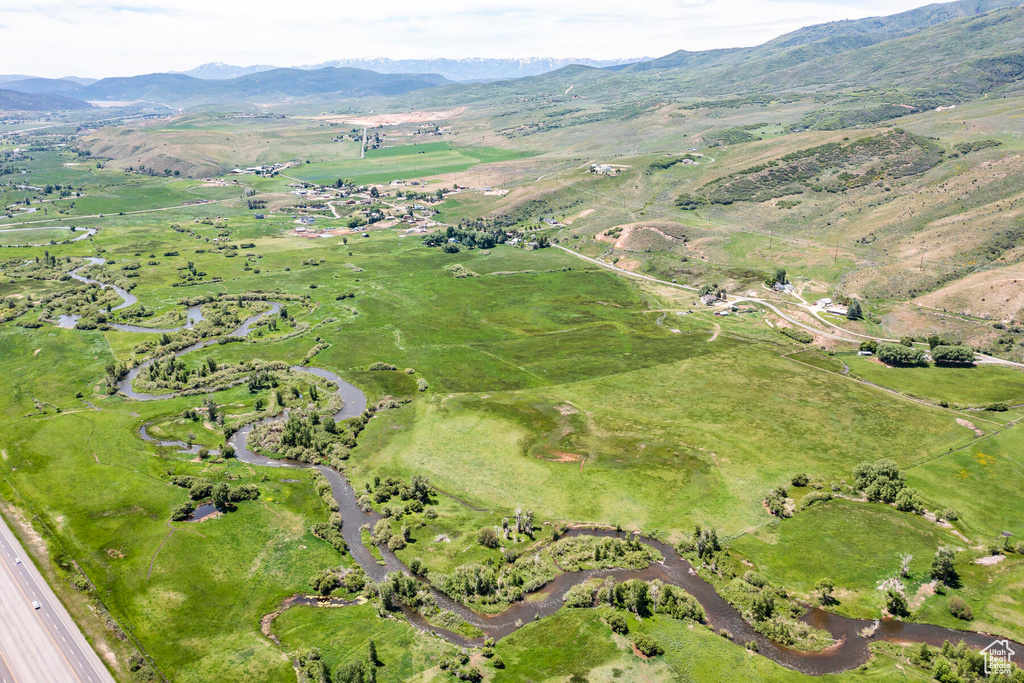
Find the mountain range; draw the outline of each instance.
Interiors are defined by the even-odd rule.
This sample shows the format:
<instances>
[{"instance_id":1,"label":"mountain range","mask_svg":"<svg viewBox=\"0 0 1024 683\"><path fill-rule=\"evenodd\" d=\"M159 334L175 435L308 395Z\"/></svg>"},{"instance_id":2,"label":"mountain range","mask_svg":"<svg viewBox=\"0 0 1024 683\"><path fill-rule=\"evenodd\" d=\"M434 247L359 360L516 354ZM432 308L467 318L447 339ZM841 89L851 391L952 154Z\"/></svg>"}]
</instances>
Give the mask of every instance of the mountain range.
<instances>
[{"instance_id":1,"label":"mountain range","mask_svg":"<svg viewBox=\"0 0 1024 683\"><path fill-rule=\"evenodd\" d=\"M333 60L311 65L301 65L293 68L314 70L326 67L366 69L385 74L437 74L455 82L489 81L539 75L571 65L580 65L598 68L626 65L646 58L599 60L584 58L563 58L530 57L526 58L476 58L454 59L443 58L395 60L388 58L358 58ZM226 79L278 68L270 65L236 66L219 62L211 62L181 73L198 78L209 79Z\"/></svg>"},{"instance_id":2,"label":"mountain range","mask_svg":"<svg viewBox=\"0 0 1024 683\"><path fill-rule=\"evenodd\" d=\"M85 85L65 79L32 78L2 83L5 89L29 95L62 95L67 100L74 100L86 105L90 101L149 101L175 107L221 102L241 101L250 99L283 100L329 94L340 97L357 97L377 95L394 95L450 83L448 79L435 74L384 74L361 69L326 67L314 70L294 69L274 69L227 79L214 80L197 78L181 74L159 73L128 77L105 78ZM50 109L52 100L36 100L26 97L20 103L27 109Z\"/></svg>"},{"instance_id":3,"label":"mountain range","mask_svg":"<svg viewBox=\"0 0 1024 683\"><path fill-rule=\"evenodd\" d=\"M51 109L61 103L64 108L85 106L84 101L146 101L181 107L223 102L316 100L397 95L423 90L435 103L492 100L503 89L523 94L579 84L601 89L610 101L643 97L708 96L835 87L899 88L924 107L937 98L945 102L980 94L1024 79L1024 0L960 0L926 6L891 16L836 22L806 27L753 47L690 52L681 50L659 58L612 65L589 60L523 59L340 60L301 68L239 67L218 63L205 64L186 73L161 73L90 81L86 79L0 78L2 88L25 96L5 95L0 108ZM457 81L490 81L504 73L505 84L478 83L453 84Z\"/></svg>"}]
</instances>

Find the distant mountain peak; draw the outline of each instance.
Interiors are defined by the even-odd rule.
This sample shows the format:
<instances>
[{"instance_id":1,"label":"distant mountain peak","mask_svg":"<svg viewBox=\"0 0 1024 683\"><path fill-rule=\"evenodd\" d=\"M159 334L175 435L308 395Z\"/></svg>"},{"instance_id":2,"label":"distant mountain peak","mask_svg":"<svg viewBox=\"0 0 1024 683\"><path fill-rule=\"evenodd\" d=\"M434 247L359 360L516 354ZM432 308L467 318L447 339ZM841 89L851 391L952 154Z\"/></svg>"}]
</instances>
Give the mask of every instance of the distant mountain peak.
<instances>
[{"instance_id":1,"label":"distant mountain peak","mask_svg":"<svg viewBox=\"0 0 1024 683\"><path fill-rule=\"evenodd\" d=\"M385 74L438 74L452 81L486 81L540 75L573 64L600 68L637 62L647 58L629 58L605 60L596 60L588 58L521 57L507 58L495 58L477 57L457 59L447 58L433 58L397 60L386 57L371 56L367 57L332 60L315 64L299 65L291 68L306 70L317 70L327 67L359 68ZM206 80L224 80L279 68L271 65L238 66L219 62L210 62L186 71L172 72Z\"/></svg>"}]
</instances>

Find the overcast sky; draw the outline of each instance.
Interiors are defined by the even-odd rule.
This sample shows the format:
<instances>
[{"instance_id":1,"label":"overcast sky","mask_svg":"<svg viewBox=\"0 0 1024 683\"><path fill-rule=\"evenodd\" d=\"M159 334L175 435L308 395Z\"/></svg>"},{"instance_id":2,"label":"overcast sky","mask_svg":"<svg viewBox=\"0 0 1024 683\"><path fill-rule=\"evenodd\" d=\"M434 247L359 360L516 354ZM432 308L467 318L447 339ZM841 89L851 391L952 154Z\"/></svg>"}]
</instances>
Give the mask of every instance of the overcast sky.
<instances>
[{"instance_id":1,"label":"overcast sky","mask_svg":"<svg viewBox=\"0 0 1024 683\"><path fill-rule=\"evenodd\" d=\"M288 2L260 0L59 0L0 0L0 73L20 73L52 77L66 76L103 77L187 69L216 60L238 65L265 64L288 66L357 57L425 58L430 57L586 57L600 59L662 55L680 49L694 50L753 45L808 24L896 13L929 3L918 0L517 0L508 3L485 0L388 0L378 3L350 3L343 0Z\"/></svg>"}]
</instances>

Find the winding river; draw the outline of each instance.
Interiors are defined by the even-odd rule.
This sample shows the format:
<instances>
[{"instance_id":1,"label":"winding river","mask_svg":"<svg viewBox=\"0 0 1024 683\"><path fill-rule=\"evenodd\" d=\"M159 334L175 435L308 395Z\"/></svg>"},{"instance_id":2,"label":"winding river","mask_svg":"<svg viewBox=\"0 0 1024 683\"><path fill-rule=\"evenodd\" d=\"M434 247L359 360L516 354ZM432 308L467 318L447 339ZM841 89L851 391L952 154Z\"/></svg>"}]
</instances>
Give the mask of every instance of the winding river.
<instances>
[{"instance_id":1,"label":"winding river","mask_svg":"<svg viewBox=\"0 0 1024 683\"><path fill-rule=\"evenodd\" d=\"M757 642L759 654L793 670L815 675L844 672L864 664L870 658L869 643L879 641L918 643L940 646L947 640L955 644L962 641L974 649L983 649L996 638L992 635L887 619L875 622L844 617L810 607L802 621L829 632L837 643L823 652L807 653L782 646L757 633L741 614L714 590L673 547L652 539L637 537L640 541L659 551L665 559L642 570L613 569L563 573L534 593L529 601L520 601L497 615L481 615L428 585L440 609L449 610L496 641L537 618L551 615L563 607L563 597L571 587L592 578L614 577L619 582L630 579L660 580L683 588L700 602L706 613L708 625L718 631L726 629L735 643ZM356 493L345 476L332 467L264 457L247 449L247 436L255 426L286 418L279 414L239 428L228 440L240 461L257 466L277 468L316 468L329 481L343 521L342 534L355 561L373 581L383 580L390 571L412 574L389 548L379 548L384 564L379 563L362 541L361 526L374 524L383 517L374 511L364 512L356 502ZM343 404L333 417L338 422L363 414L368 402L363 392L334 373L321 368L294 366L293 371L313 374L334 383ZM470 639L430 624L416 612L404 610L411 624L426 632L433 632L459 646L481 645L483 638ZM146 401L167 398L175 394L154 395L133 391L132 383L139 371L153 361L148 361L133 369L118 384L119 391L131 399ZM148 435L145 424L139 430L140 437L161 446L174 447L186 453L197 453L200 446L187 447L181 441L160 441ZM245 337L254 322L281 309L279 302L273 302L270 310L247 319L230 336ZM566 535L623 536L619 531L574 528ZM175 353L176 358L217 342L207 338ZM175 331L127 326L111 327L138 332ZM135 297L115 287L127 299L118 309L135 303ZM189 325L201 318L201 312L189 310ZM97 282L73 273L73 277L84 282ZM1012 642L1012 646L1024 649L1024 645Z\"/></svg>"}]
</instances>

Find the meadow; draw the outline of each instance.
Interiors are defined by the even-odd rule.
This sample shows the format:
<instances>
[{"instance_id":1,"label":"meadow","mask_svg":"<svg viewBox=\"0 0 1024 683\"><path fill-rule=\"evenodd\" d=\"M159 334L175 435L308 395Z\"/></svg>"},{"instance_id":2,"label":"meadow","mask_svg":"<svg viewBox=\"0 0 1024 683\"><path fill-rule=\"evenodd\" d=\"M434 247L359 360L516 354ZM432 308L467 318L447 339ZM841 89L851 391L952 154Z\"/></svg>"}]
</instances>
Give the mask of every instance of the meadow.
<instances>
[{"instance_id":1,"label":"meadow","mask_svg":"<svg viewBox=\"0 0 1024 683\"><path fill-rule=\"evenodd\" d=\"M852 374L879 385L934 402L982 408L997 403L1015 405L1024 402L1024 373L1017 368L994 365L980 365L964 368L935 366L907 368L885 366L868 358L850 355L841 357L849 366Z\"/></svg>"},{"instance_id":2,"label":"meadow","mask_svg":"<svg viewBox=\"0 0 1024 683\"><path fill-rule=\"evenodd\" d=\"M359 184L372 183L386 183L392 180L419 178L466 171L477 164L504 161L523 157L529 154L490 147L457 147L447 142L434 142L367 150L364 159L348 159L337 161L311 162L285 172L286 174L308 182L331 184L337 179L350 178Z\"/></svg>"},{"instance_id":3,"label":"meadow","mask_svg":"<svg viewBox=\"0 0 1024 683\"><path fill-rule=\"evenodd\" d=\"M674 196L773 157L841 137L850 131L789 133L782 123L762 127L762 139L710 149L699 165L652 171L655 142L643 141L617 178L586 173L584 152L536 155L529 184L506 165L580 134L570 126L500 149L477 130L461 145L439 142L370 150L361 161L353 144L329 143L331 129L291 121L260 123L269 150L244 142L246 155L307 160L274 179L245 177L241 186L203 187L194 179L142 175L65 152L38 152L29 180L82 185L85 196L54 201L26 220L61 218L99 231L93 238L69 245L3 251L25 258L103 256L108 274L135 273L132 292L155 320L179 320L183 299L258 291L287 296L292 320L275 332L262 326L242 343L212 345L181 359L186 367L262 360L329 368L388 406L371 419L344 461L345 473L360 492L379 478L425 476L439 489L433 517L413 516L408 544L397 556L443 574L476 563L501 563L502 551L477 543L480 527L497 527L520 506L534 511L542 532L502 544L517 552L548 541L561 524L592 523L637 530L673 543L688 540L696 525L713 526L731 554L795 596L809 598L819 577L835 579L838 612L871 619L882 614L878 582L893 576L901 553L911 553L909 592L925 584L936 547L955 545L962 584L954 590L973 605L975 623L955 622L942 596L920 596L913 619L1022 637L1019 556L1011 550L997 566L972 563L1005 533L1024 534L1016 498L1021 487L1019 411L979 411L992 402L1019 403L1024 395L1024 374L1006 367L892 369L853 355L853 345L794 342L768 326L760 312L718 317L695 307L695 295L619 276L559 249L524 249L506 245L448 253L392 228L314 240L296 237L290 215L257 220L240 195L280 197L291 181L373 183L430 176L429 189L463 181L470 167L483 184L514 177L507 197L455 194L440 205L442 221L506 218L512 228L537 227L542 214L573 223L542 233L582 253L687 284L712 283L761 296L764 277L782 263L813 292L832 292L835 282L888 266L863 227L897 201L875 186L843 195L809 191L790 209L740 203L685 212L674 207ZM105 392L107 364L138 359L150 334L17 326L38 316L34 309L0 328L0 438L3 506L33 551L92 640L105 648L121 680L135 680L125 663L139 651L169 680L295 680L290 657L316 646L332 668L359 659L372 637L380 650L380 680L452 680L436 667L450 645L415 630L398 615L381 619L373 602L338 608L293 607L273 620L278 644L262 635L259 621L326 567L352 567L353 560L310 532L330 514L308 471L258 469L230 459L197 459L141 441L137 429L146 422L158 438L196 437L202 446L220 447L224 434L183 417L201 396L138 403ZM497 642L504 669L474 657L490 681L582 677L592 680L806 680L704 627L657 615L629 625L666 645L666 655L642 661L623 637L612 635L602 610L562 610ZM794 475L843 491L858 463L893 459L929 511L957 510L951 529L880 503L832 500L779 520L762 503L780 485L799 502ZM200 523L170 522L171 511L189 498L169 477L184 474L258 487L260 497ZM881 646L867 666L827 680L927 680L897 646ZM150 131L155 140L237 138L240 124L199 116ZM663 250L650 234L619 247L594 237L618 225L669 221L680 238ZM250 415L272 392L241 385L215 394L230 426ZM0 283L0 294L18 302L62 291L72 284L11 277ZM851 328L886 335L899 306L880 297L869 305L886 319ZM714 125L716 130L764 118L760 108L749 107ZM826 217L833 210L852 226L840 246ZM908 195L947 171L941 166L897 189ZM781 121L801 120L809 104L777 109ZM209 150L209 164L234 160L220 148ZM80 568L89 585L79 590L68 566ZM701 144L679 135L671 149ZM22 195L4 188L5 202Z\"/></svg>"}]
</instances>

